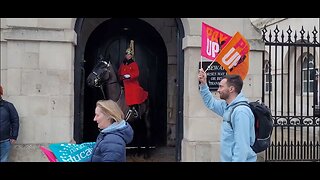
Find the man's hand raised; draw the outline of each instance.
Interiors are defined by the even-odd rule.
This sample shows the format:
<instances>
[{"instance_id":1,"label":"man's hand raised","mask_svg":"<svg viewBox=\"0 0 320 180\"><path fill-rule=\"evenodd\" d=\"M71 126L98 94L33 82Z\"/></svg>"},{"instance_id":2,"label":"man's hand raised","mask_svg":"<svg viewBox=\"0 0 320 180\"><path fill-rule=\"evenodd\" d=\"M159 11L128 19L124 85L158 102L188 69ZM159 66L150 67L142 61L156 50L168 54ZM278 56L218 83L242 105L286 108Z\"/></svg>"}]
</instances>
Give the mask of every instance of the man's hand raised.
<instances>
[{"instance_id":1,"label":"man's hand raised","mask_svg":"<svg viewBox=\"0 0 320 180\"><path fill-rule=\"evenodd\" d=\"M201 69L203 68L199 69L198 78L201 84L206 84L207 82L207 76L203 69Z\"/></svg>"}]
</instances>

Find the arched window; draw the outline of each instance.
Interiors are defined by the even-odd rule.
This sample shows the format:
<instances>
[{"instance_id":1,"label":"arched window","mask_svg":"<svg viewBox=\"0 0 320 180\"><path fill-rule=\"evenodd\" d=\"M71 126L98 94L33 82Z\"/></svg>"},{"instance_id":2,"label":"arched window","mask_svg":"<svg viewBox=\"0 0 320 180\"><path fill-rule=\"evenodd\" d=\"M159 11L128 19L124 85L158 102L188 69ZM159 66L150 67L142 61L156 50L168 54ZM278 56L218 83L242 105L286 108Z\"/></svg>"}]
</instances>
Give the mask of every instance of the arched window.
<instances>
[{"instance_id":1,"label":"arched window","mask_svg":"<svg viewBox=\"0 0 320 180\"><path fill-rule=\"evenodd\" d=\"M268 93L272 92L272 76L270 68L271 68L270 62L269 60L265 60L265 70L264 68L265 76L265 92Z\"/></svg>"},{"instance_id":2,"label":"arched window","mask_svg":"<svg viewBox=\"0 0 320 180\"><path fill-rule=\"evenodd\" d=\"M314 83L315 73L314 65L315 61L314 60L314 56L311 54L307 54L303 59L302 75L303 75L302 79L303 87L303 92L312 92L314 91L313 87Z\"/></svg>"}]
</instances>

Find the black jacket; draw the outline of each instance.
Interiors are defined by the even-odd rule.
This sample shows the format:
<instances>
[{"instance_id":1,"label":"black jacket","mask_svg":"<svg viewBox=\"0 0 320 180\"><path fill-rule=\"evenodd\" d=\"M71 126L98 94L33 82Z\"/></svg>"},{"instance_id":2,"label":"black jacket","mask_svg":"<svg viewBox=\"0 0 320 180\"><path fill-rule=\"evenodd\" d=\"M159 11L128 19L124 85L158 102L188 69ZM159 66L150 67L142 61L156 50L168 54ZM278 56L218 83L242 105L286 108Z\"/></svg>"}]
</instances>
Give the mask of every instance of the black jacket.
<instances>
[{"instance_id":1,"label":"black jacket","mask_svg":"<svg viewBox=\"0 0 320 180\"><path fill-rule=\"evenodd\" d=\"M19 117L17 112L13 104L9 102L4 100L0 97L0 141L7 139L14 139L16 140L18 136L19 126Z\"/></svg>"}]
</instances>

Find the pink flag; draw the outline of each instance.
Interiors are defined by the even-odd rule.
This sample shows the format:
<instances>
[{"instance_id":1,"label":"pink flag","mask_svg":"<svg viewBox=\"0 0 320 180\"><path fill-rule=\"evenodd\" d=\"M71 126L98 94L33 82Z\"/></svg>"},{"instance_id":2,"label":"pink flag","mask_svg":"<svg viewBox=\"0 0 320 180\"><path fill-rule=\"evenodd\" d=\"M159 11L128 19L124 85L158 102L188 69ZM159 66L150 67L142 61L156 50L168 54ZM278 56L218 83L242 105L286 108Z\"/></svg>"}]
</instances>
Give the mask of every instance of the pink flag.
<instances>
[{"instance_id":1,"label":"pink flag","mask_svg":"<svg viewBox=\"0 0 320 180\"><path fill-rule=\"evenodd\" d=\"M53 152L43 146L38 147L42 150L42 151L47 157L50 162L57 162L57 159L53 153Z\"/></svg>"},{"instance_id":2,"label":"pink flag","mask_svg":"<svg viewBox=\"0 0 320 180\"><path fill-rule=\"evenodd\" d=\"M218 54L225 45L230 41L232 37L225 33L202 22L202 35L201 52L201 56L202 56L208 59L215 61L216 58Z\"/></svg>"}]
</instances>

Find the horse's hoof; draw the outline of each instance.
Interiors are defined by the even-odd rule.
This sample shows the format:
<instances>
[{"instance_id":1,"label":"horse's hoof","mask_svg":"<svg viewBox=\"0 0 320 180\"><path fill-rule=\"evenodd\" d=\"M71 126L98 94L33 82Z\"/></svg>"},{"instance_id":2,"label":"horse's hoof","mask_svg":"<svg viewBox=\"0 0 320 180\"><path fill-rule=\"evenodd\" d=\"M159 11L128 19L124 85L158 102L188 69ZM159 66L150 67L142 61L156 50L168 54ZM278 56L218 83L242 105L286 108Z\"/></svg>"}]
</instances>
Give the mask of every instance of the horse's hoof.
<instances>
[{"instance_id":1,"label":"horse's hoof","mask_svg":"<svg viewBox=\"0 0 320 180\"><path fill-rule=\"evenodd\" d=\"M143 157L145 159L149 159L150 158L150 154L149 153L145 153Z\"/></svg>"}]
</instances>

